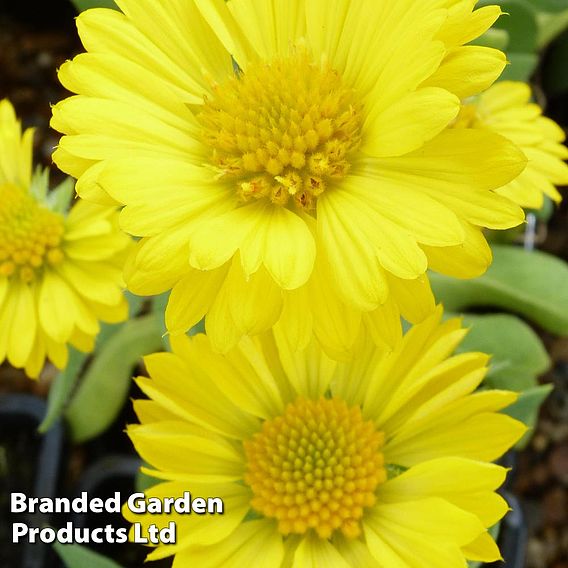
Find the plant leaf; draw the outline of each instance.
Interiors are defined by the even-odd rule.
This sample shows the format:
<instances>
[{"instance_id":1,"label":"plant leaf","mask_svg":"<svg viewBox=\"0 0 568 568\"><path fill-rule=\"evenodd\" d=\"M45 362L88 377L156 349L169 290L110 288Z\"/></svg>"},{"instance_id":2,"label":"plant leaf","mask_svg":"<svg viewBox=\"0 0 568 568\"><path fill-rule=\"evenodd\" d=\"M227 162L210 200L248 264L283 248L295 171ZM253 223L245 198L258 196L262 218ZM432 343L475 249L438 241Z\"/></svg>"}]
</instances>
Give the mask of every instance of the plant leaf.
<instances>
[{"instance_id":1,"label":"plant leaf","mask_svg":"<svg viewBox=\"0 0 568 568\"><path fill-rule=\"evenodd\" d=\"M460 346L457 351L464 352L478 351L491 354L492 358L489 372L485 380L484 384L490 388L510 390L519 392L536 386L538 376L547 371L550 366L550 359L544 346L539 338L532 328L516 316L504 314L495 315L465 315L464 320L464 325L470 327L470 331Z\"/></svg>"},{"instance_id":2,"label":"plant leaf","mask_svg":"<svg viewBox=\"0 0 568 568\"><path fill-rule=\"evenodd\" d=\"M436 296L445 306L447 310L454 312L463 312L472 307L497 307L521 314L551 332L561 335L568 335L568 265L563 261L551 255L537 251L529 252L517 247L496 245L493 247L494 259L493 263L485 275L473 280L459 280L436 274L431 274L431 283Z\"/></svg>"},{"instance_id":3,"label":"plant leaf","mask_svg":"<svg viewBox=\"0 0 568 568\"><path fill-rule=\"evenodd\" d=\"M95 8L110 8L117 9L117 6L114 0L72 0L72 2L76 8L80 12L88 9Z\"/></svg>"},{"instance_id":4,"label":"plant leaf","mask_svg":"<svg viewBox=\"0 0 568 568\"><path fill-rule=\"evenodd\" d=\"M91 550L86 547L75 544L66 544L54 543L53 548L62 560L66 568L121 568L121 566L112 560L105 557Z\"/></svg>"},{"instance_id":5,"label":"plant leaf","mask_svg":"<svg viewBox=\"0 0 568 568\"><path fill-rule=\"evenodd\" d=\"M482 6L498 4L505 14L493 25L494 29L503 29L507 31L509 35L509 43L508 48L510 52L521 53L530 53L535 52L537 43L537 33L538 29L536 19L536 12L531 0L483 0L478 4Z\"/></svg>"},{"instance_id":6,"label":"plant leaf","mask_svg":"<svg viewBox=\"0 0 568 568\"><path fill-rule=\"evenodd\" d=\"M505 69L499 79L501 81L507 80L510 81L521 81L528 82L537 68L539 61L538 55L534 53L508 52L507 57L509 64Z\"/></svg>"},{"instance_id":7,"label":"plant leaf","mask_svg":"<svg viewBox=\"0 0 568 568\"><path fill-rule=\"evenodd\" d=\"M560 12L568 9L568 0L531 0L532 3L535 9L542 11L551 12Z\"/></svg>"},{"instance_id":8,"label":"plant leaf","mask_svg":"<svg viewBox=\"0 0 568 568\"><path fill-rule=\"evenodd\" d=\"M135 491L140 492L144 492L162 481L149 475L139 470L136 475L135 480ZM149 463L143 462L141 467L150 467Z\"/></svg>"},{"instance_id":9,"label":"plant leaf","mask_svg":"<svg viewBox=\"0 0 568 568\"><path fill-rule=\"evenodd\" d=\"M72 391L76 383L80 372L88 356L87 354L80 352L72 347L69 347L69 358L66 368L56 376L50 388L48 397L46 414L38 429L39 433L44 433L49 430L61 415Z\"/></svg>"},{"instance_id":10,"label":"plant leaf","mask_svg":"<svg viewBox=\"0 0 568 568\"><path fill-rule=\"evenodd\" d=\"M162 340L163 346L166 351L170 350L169 332L168 332L165 321L165 312L169 299L170 292L166 292L152 298L151 303L151 311L158 319L162 335Z\"/></svg>"},{"instance_id":11,"label":"plant leaf","mask_svg":"<svg viewBox=\"0 0 568 568\"><path fill-rule=\"evenodd\" d=\"M140 360L142 356L162 349L162 342L160 325L154 313L140 318L128 321L103 344L88 369L65 413L73 440L77 442L83 442L97 436L106 430L117 417L128 393L133 368Z\"/></svg>"},{"instance_id":12,"label":"plant leaf","mask_svg":"<svg viewBox=\"0 0 568 568\"><path fill-rule=\"evenodd\" d=\"M533 435L533 429L537 421L540 408L543 403L553 389L553 385L549 384L540 385L522 392L516 402L504 410L503 413L519 420L528 426L530 429L525 435L517 444L517 449L524 449Z\"/></svg>"}]
</instances>

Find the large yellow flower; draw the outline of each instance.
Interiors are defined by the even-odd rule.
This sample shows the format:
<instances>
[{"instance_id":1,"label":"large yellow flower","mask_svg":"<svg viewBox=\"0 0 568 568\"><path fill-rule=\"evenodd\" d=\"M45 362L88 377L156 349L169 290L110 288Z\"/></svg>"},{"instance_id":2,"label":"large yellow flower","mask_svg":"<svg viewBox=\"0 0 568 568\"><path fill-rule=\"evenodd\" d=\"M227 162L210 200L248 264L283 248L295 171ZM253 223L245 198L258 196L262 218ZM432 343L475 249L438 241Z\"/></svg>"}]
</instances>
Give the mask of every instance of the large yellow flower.
<instances>
[{"instance_id":1,"label":"large yellow flower","mask_svg":"<svg viewBox=\"0 0 568 568\"><path fill-rule=\"evenodd\" d=\"M23 135L10 101L4 100L0 102L0 363L6 359L16 367L23 367L30 377L38 377L47 356L60 369L67 364L67 343L83 351L90 351L99 329L98 321L117 322L127 318L127 305L121 287L121 273L130 239L120 231L116 208L78 201L68 213L58 211L52 198L47 192L47 175L39 171L32 177L32 149L33 129L28 129Z\"/></svg>"},{"instance_id":2,"label":"large yellow flower","mask_svg":"<svg viewBox=\"0 0 568 568\"><path fill-rule=\"evenodd\" d=\"M158 353L145 358L150 378L138 378L138 385L151 399L134 401L141 424L127 430L138 452L153 468L148 473L164 481L146 491L146 497L180 497L188 490L195 497L221 497L226 505L223 517L180 514L135 514L123 509L129 521L161 527L177 522L177 545L159 547L149 555L149 560L175 554L174 568L248 566L310 568L317 566L336 568L463 568L467 559L489 562L499 559L499 550L486 530L502 518L508 506L495 492L505 478L506 469L489 463L502 455L527 429L519 422L498 412L516 400L516 394L505 391L474 391L484 378L488 356L479 352L451 355L466 333L457 319L440 324L441 309L410 330L395 350L386 354L364 335L356 343L354 359L349 363L332 361L313 340L304 352L295 351L286 336L275 331L243 340L224 356L213 351L207 335L172 337L173 353Z\"/></svg>"},{"instance_id":3,"label":"large yellow flower","mask_svg":"<svg viewBox=\"0 0 568 568\"><path fill-rule=\"evenodd\" d=\"M400 334L399 313L416 322L435 309L426 274L427 267L449 274L480 275L492 261L480 228L505 229L523 222L523 210L494 191L520 174L526 161L515 145L494 133L472 129L447 129L459 114L461 100L489 88L506 65L503 52L466 44L490 27L501 12L495 5L474 11L475 0L339 0L331 4L322 0L117 0L122 12L101 9L86 11L78 19L78 31L88 52L61 67L60 79L75 95L54 107L52 125L65 134L53 158L61 169L79 178L77 190L84 199L125 204L120 223L127 232L143 237L127 271L127 285L138 294L156 294L173 288L166 316L169 331L181 334L207 314L206 328L216 349L227 350L244 334L260 333L278 322L298 348L307 343L313 332L330 354L341 354L352 346L363 320L377 339L394 343Z\"/></svg>"},{"instance_id":4,"label":"large yellow flower","mask_svg":"<svg viewBox=\"0 0 568 568\"><path fill-rule=\"evenodd\" d=\"M504 81L495 85L479 96L467 101L464 105L455 126L459 128L477 128L493 131L506 137L518 145L528 159L527 166L520 176L496 192L527 208L540 209L543 204L543 196L546 195L556 202L560 202L562 197L555 186L568 185L568 165L562 161L568 159L568 150L563 144L566 138L564 131L554 121L542 115L542 109L538 104L531 102L531 88L525 83Z\"/></svg>"}]
</instances>

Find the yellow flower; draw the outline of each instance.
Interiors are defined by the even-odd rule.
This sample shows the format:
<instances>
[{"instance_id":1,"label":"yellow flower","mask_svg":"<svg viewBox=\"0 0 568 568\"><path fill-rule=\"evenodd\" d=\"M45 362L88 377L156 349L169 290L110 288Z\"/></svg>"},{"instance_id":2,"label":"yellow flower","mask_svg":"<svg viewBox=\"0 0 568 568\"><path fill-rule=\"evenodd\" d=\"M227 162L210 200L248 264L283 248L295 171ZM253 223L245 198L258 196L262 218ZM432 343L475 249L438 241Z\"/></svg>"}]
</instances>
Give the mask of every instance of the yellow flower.
<instances>
[{"instance_id":1,"label":"yellow flower","mask_svg":"<svg viewBox=\"0 0 568 568\"><path fill-rule=\"evenodd\" d=\"M126 272L127 286L137 294L157 294L173 288L165 320L171 333L183 333L207 314L206 327L216 349L226 351L242 337L281 324L299 348L314 334L330 354L341 355L352 346L363 320L378 341L393 343L400 337L399 313L414 323L433 311L434 303L425 273L428 267L446 273L481 274L492 259L481 228L505 229L523 221L522 209L493 191L521 173L526 161L515 145L490 131L447 129L458 115L461 100L483 91L495 81L506 64L501 51L466 44L489 28L501 13L495 5L474 11L475 0L338 0L332 4L318 0L118 0L122 12L101 9L86 11L78 19L79 33L87 51L61 67L60 80L70 90L78 94L54 106L52 126L65 134L53 158L60 168L78 178L77 191L84 199L123 204L121 227L142 238Z\"/></svg>"},{"instance_id":2,"label":"yellow flower","mask_svg":"<svg viewBox=\"0 0 568 568\"><path fill-rule=\"evenodd\" d=\"M563 144L566 138L564 131L552 120L542 115L542 109L538 104L531 102L531 90L529 85L519 82L503 82L495 85L479 96L465 103L455 125L458 128L474 128L493 131L513 141L523 152L528 160L526 169L514 180L496 192L527 208L540 209L543 204L543 196L546 195L556 202L560 202L562 198L555 186L568 185L568 166L562 161L568 159L568 150Z\"/></svg>"},{"instance_id":3,"label":"yellow flower","mask_svg":"<svg viewBox=\"0 0 568 568\"><path fill-rule=\"evenodd\" d=\"M127 318L127 306L121 287L121 271L130 240L120 231L116 208L78 201L69 212L60 212L54 203L53 196L47 193L47 175L39 171L32 177L32 149L33 129L28 129L23 135L12 106L7 99L0 102L0 363L7 359L14 367L22 367L30 377L37 378L47 357L60 369L67 363L67 343L83 351L90 351L99 329L99 321L116 322Z\"/></svg>"},{"instance_id":4,"label":"yellow flower","mask_svg":"<svg viewBox=\"0 0 568 568\"><path fill-rule=\"evenodd\" d=\"M486 530L505 515L508 505L495 492L506 476L505 468L488 463L500 457L527 429L519 422L499 412L517 399L515 392L486 390L473 393L485 376L488 356L479 352L451 355L466 333L456 319L441 323L441 309L410 330L395 350L387 353L362 334L351 362L332 361L313 340L303 353L292 348L286 336L275 331L243 340L225 356L214 352L206 335L172 337L173 353L158 353L145 358L150 378L138 378L139 387L151 398L134 402L141 424L129 426L128 432L140 456L154 468L145 471L163 481L146 491L145 497L176 498L189 491L193 497L221 497L225 503L223 516L171 514L134 514L124 507L127 520L141 523L143 534L151 523L161 527L177 522L177 545L161 545L148 555L151 560L175 554L174 568L244 566L309 568L313 566L383 568L464 567L466 559L490 562L500 558L498 549Z\"/></svg>"}]
</instances>

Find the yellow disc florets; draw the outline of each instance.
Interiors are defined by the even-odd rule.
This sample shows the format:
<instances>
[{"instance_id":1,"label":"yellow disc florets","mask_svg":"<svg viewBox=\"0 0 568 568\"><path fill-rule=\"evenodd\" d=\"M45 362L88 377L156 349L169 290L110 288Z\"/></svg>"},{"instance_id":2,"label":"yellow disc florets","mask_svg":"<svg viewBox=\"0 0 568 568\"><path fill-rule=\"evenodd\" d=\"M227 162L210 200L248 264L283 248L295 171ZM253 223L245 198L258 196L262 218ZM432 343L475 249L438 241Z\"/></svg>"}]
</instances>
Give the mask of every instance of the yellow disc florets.
<instances>
[{"instance_id":1,"label":"yellow disc florets","mask_svg":"<svg viewBox=\"0 0 568 568\"><path fill-rule=\"evenodd\" d=\"M64 231L64 220L62 216L43 207L30 195L18 187L11 185L0 186L0 276L19 278L24 282L31 282L46 265L56 265L62 262L64 257L61 247L61 242Z\"/></svg>"},{"instance_id":2,"label":"yellow disc florets","mask_svg":"<svg viewBox=\"0 0 568 568\"><path fill-rule=\"evenodd\" d=\"M350 168L349 155L360 143L361 108L357 103L353 92L344 86L338 73L324 64L315 65L304 50L297 50L293 55L266 63L251 64L245 72L214 88L214 97L206 100L199 117L204 129L204 139L213 149L213 163L223 176L234 179L239 197L243 200L266 198L277 204L286 205L290 203L307 210L314 208L317 197L335 180L345 175Z\"/></svg>"},{"instance_id":3,"label":"yellow disc florets","mask_svg":"<svg viewBox=\"0 0 568 568\"><path fill-rule=\"evenodd\" d=\"M301 400L289 405L283 415L264 423L262 430L244 444L248 464L245 480L253 490L252 507L264 516L277 519L280 532L284 534L302 534L312 529L322 538L329 538L336 530L353 539L361 533L360 522L364 509L375 504L375 491L378 485L386 480L383 455L381 451L384 439L383 433L376 430L372 422L363 420L359 407L349 407L340 399Z\"/></svg>"}]
</instances>

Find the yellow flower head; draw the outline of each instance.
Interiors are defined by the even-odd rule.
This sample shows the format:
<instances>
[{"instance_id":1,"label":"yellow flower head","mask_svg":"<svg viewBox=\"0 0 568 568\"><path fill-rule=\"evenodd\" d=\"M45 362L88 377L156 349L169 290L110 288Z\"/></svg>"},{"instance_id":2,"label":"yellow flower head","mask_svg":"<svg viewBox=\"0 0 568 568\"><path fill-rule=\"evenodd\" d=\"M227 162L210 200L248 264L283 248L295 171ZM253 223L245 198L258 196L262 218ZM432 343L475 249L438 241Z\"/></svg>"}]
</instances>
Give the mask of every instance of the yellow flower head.
<instances>
[{"instance_id":1,"label":"yellow flower head","mask_svg":"<svg viewBox=\"0 0 568 568\"><path fill-rule=\"evenodd\" d=\"M172 337L173 353L158 353L145 358L150 378L138 378L138 385L151 399L134 401L141 424L130 426L128 432L140 456L154 468L147 473L164 481L146 491L146 498L181 497L187 490L194 497L220 497L225 501L224 515L207 517L183 514L134 514L123 509L129 521L142 523L143 533L152 523L161 528L177 522L177 545L157 547L149 556L151 560L175 554L174 568L260 565L264 568L319 566L381 568L464 567L466 559L490 562L500 558L498 549L486 530L506 515L507 505L495 492L505 479L506 469L489 463L502 455L526 430L523 424L499 412L516 400L516 394L505 391L475 391L485 376L488 357L481 353L451 354L466 334L457 319L441 323L441 309L410 330L394 351L380 350L363 334L355 345L356 357L348 363L330 360L314 340L301 352L295 351L285 335L275 331L243 340L224 356L214 351L206 335Z\"/></svg>"},{"instance_id":2,"label":"yellow flower head","mask_svg":"<svg viewBox=\"0 0 568 568\"><path fill-rule=\"evenodd\" d=\"M38 377L47 356L59 369L66 365L68 343L83 351L90 351L99 329L98 319L108 322L122 321L127 315L127 305L121 289L121 271L130 240L120 231L116 208L79 201L69 212L60 212L47 192L47 176L39 171L32 177L32 148L33 130L28 129L23 135L10 101L4 100L0 102L0 363L6 359L16 367L22 367L30 377Z\"/></svg>"},{"instance_id":3,"label":"yellow flower head","mask_svg":"<svg viewBox=\"0 0 568 568\"><path fill-rule=\"evenodd\" d=\"M538 104L531 102L531 90L529 85L521 82L504 82L495 85L479 96L465 103L455 125L458 128L476 128L495 132L511 140L521 149L528 159L526 169L514 180L502 188L497 189L498 193L527 208L540 209L543 204L543 196L546 195L556 202L560 202L562 197L555 186L568 185L568 165L562 161L568 159L568 150L563 144L566 138L564 131L552 120L542 115L542 109Z\"/></svg>"},{"instance_id":4,"label":"yellow flower head","mask_svg":"<svg viewBox=\"0 0 568 568\"><path fill-rule=\"evenodd\" d=\"M492 257L481 228L504 229L523 221L523 210L494 191L518 176L527 161L513 143L496 134L478 129L447 129L460 112L460 101L484 90L494 82L506 64L503 52L466 44L489 28L501 13L496 5L475 10L475 0L340 0L330 3L322 0L118 0L122 12L101 9L85 11L78 19L79 34L87 51L60 68L61 83L77 94L54 107L52 125L65 134L53 158L60 168L78 178L77 191L87 200L124 204L120 224L129 233L142 237L126 272L128 287L138 294L156 294L173 288L166 316L169 332L181 334L207 314L206 328L216 349L226 351L242 337L281 324L299 348L314 334L330 353L340 355L351 347L364 321L378 341L394 342L400 337L399 314L418 322L434 310L434 302L425 273L428 267L446 273L480 275Z\"/></svg>"}]
</instances>

